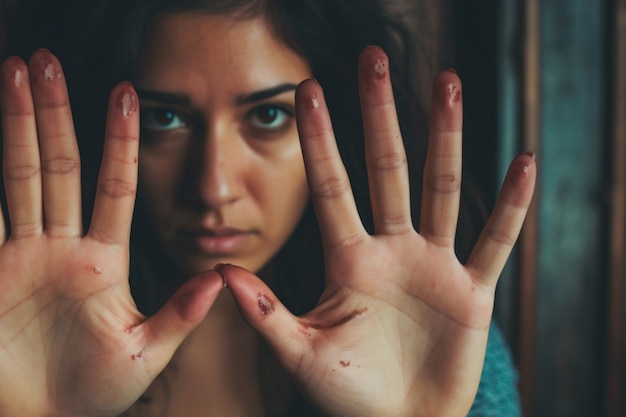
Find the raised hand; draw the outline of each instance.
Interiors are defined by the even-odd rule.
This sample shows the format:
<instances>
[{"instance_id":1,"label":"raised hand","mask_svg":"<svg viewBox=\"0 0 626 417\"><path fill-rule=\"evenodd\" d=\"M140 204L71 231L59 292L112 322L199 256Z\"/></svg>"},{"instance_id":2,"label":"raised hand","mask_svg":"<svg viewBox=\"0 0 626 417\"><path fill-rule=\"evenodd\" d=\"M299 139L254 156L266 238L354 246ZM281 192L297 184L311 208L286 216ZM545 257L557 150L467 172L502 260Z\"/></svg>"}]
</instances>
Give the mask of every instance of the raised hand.
<instances>
[{"instance_id":1,"label":"raised hand","mask_svg":"<svg viewBox=\"0 0 626 417\"><path fill-rule=\"evenodd\" d=\"M130 294L128 282L129 236L137 178L138 128L138 99L131 85L124 82L113 89L110 99L103 157L92 221L88 232L84 235L81 227L80 163L64 77L58 60L46 50L35 52L28 65L15 56L4 62L0 70L3 138L3 167L8 219L0 219L0 416L44 416L115 416L134 402L167 363L182 340L203 318L223 285L222 277L213 271L190 280L154 317L147 319L138 312Z\"/></svg>"},{"instance_id":2,"label":"raised hand","mask_svg":"<svg viewBox=\"0 0 626 417\"><path fill-rule=\"evenodd\" d=\"M378 48L370 46L361 56L359 66L361 103L364 119L366 153L374 218L375 234L369 235L360 222L346 173L338 153L322 91L315 81L305 81L297 91L298 119L311 196L319 219L325 248L326 270L326 289L317 307L303 317L296 317L287 311L266 286L252 274L229 264L219 267L249 323L261 332L271 344L280 360L312 402L330 416L464 416L470 408L479 383L493 306L496 282L521 228L532 195L536 174L534 159L530 154L521 155L512 162L495 207L467 263L461 265L454 252L454 240L458 218L461 172L462 93L459 78L448 70L435 79L428 154L424 174L424 188L419 233L414 229L411 217L406 158L397 121L385 53Z\"/></svg>"}]
</instances>

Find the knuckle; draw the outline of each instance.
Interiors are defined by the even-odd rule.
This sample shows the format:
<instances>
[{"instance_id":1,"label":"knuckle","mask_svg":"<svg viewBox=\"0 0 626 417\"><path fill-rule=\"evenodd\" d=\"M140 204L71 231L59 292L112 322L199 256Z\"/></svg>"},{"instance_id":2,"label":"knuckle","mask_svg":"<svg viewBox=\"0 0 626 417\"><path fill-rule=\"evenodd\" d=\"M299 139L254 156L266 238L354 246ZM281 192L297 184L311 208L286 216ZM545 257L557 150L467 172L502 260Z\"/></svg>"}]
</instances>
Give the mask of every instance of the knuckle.
<instances>
[{"instance_id":1,"label":"knuckle","mask_svg":"<svg viewBox=\"0 0 626 417\"><path fill-rule=\"evenodd\" d=\"M407 162L406 157L402 153L396 152L392 152L387 154L380 156L372 160L372 161L369 167L377 171L395 171L407 168Z\"/></svg>"},{"instance_id":2,"label":"knuckle","mask_svg":"<svg viewBox=\"0 0 626 417\"><path fill-rule=\"evenodd\" d=\"M356 247L365 241L366 236L362 234L358 233L353 233L343 237L336 243L335 247L348 248Z\"/></svg>"},{"instance_id":3,"label":"knuckle","mask_svg":"<svg viewBox=\"0 0 626 417\"><path fill-rule=\"evenodd\" d=\"M429 189L435 192L440 193L446 194L455 193L460 191L461 185L460 177L456 175L452 174L445 174L443 175L437 175L431 176L426 178L426 184Z\"/></svg>"},{"instance_id":4,"label":"knuckle","mask_svg":"<svg viewBox=\"0 0 626 417\"><path fill-rule=\"evenodd\" d=\"M56 218L47 216L45 220L45 225L47 230L47 234L51 237L64 237L68 236L72 234L73 224L69 221L65 219L61 218Z\"/></svg>"},{"instance_id":5,"label":"knuckle","mask_svg":"<svg viewBox=\"0 0 626 417\"><path fill-rule=\"evenodd\" d=\"M75 172L80 169L80 162L72 158L62 157L57 157L42 161L42 169L44 173L49 174L67 175Z\"/></svg>"},{"instance_id":6,"label":"knuckle","mask_svg":"<svg viewBox=\"0 0 626 417\"><path fill-rule=\"evenodd\" d=\"M31 180L35 178L39 175L40 171L40 167L36 165L17 165L19 166L6 167L4 171L4 175L6 180L10 181L19 182L23 182Z\"/></svg>"},{"instance_id":7,"label":"knuckle","mask_svg":"<svg viewBox=\"0 0 626 417\"><path fill-rule=\"evenodd\" d=\"M449 248L453 247L455 242L454 237L444 233L437 233L433 231L421 231L422 236L428 240L432 244L438 247L443 248Z\"/></svg>"},{"instance_id":8,"label":"knuckle","mask_svg":"<svg viewBox=\"0 0 626 417\"><path fill-rule=\"evenodd\" d=\"M486 230L488 237L494 241L500 244L508 246L513 246L516 241L515 237L510 234L495 228L491 228Z\"/></svg>"},{"instance_id":9,"label":"knuckle","mask_svg":"<svg viewBox=\"0 0 626 417\"><path fill-rule=\"evenodd\" d=\"M105 245L112 245L116 244L116 241L107 233L103 231L92 228L92 229L89 230L89 237L95 241Z\"/></svg>"},{"instance_id":10,"label":"knuckle","mask_svg":"<svg viewBox=\"0 0 626 417\"><path fill-rule=\"evenodd\" d=\"M396 215L387 215L383 216L381 221L383 227L387 230L391 230L395 232L395 233L408 232L413 230L413 227L410 218L402 214Z\"/></svg>"},{"instance_id":11,"label":"knuckle","mask_svg":"<svg viewBox=\"0 0 626 417\"><path fill-rule=\"evenodd\" d=\"M321 182L312 188L311 194L313 198L329 200L339 197L350 189L350 186L347 180L340 178L335 177L331 177Z\"/></svg>"},{"instance_id":12,"label":"knuckle","mask_svg":"<svg viewBox=\"0 0 626 417\"><path fill-rule=\"evenodd\" d=\"M323 154L321 155L316 155L312 157L310 157L312 164L316 166L324 166L332 164L333 158L333 156L328 154Z\"/></svg>"},{"instance_id":13,"label":"knuckle","mask_svg":"<svg viewBox=\"0 0 626 417\"><path fill-rule=\"evenodd\" d=\"M30 222L11 223L11 235L15 238L30 238L38 236L42 231L41 227L41 223L36 221L28 221Z\"/></svg>"},{"instance_id":14,"label":"knuckle","mask_svg":"<svg viewBox=\"0 0 626 417\"><path fill-rule=\"evenodd\" d=\"M45 100L41 100L36 104L38 112L43 110L53 112L62 112L66 114L70 112L69 107L69 102L66 100L60 100L54 97L46 97Z\"/></svg>"},{"instance_id":15,"label":"knuckle","mask_svg":"<svg viewBox=\"0 0 626 417\"><path fill-rule=\"evenodd\" d=\"M102 181L99 186L100 191L106 195L112 198L122 198L133 195L135 194L136 190L135 186L131 182L115 178L111 178Z\"/></svg>"}]
</instances>

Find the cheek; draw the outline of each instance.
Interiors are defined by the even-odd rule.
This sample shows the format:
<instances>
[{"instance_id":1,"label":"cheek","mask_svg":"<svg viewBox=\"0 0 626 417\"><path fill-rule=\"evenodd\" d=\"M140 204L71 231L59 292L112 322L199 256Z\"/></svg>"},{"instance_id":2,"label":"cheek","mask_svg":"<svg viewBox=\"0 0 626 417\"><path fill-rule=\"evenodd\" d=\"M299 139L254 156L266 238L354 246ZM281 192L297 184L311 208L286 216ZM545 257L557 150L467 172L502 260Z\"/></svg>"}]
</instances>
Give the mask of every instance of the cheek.
<instances>
[{"instance_id":1,"label":"cheek","mask_svg":"<svg viewBox=\"0 0 626 417\"><path fill-rule=\"evenodd\" d=\"M175 158L171 158L155 157L146 152L140 153L139 162L139 181L140 193L145 204L158 216L160 212L169 210L167 209L174 205L175 194L177 187L181 163Z\"/></svg>"},{"instance_id":2,"label":"cheek","mask_svg":"<svg viewBox=\"0 0 626 417\"><path fill-rule=\"evenodd\" d=\"M275 222L285 226L280 228L280 235L290 234L292 229L300 218L308 201L308 191L304 166L300 158L293 158L296 159L289 164L283 165L281 169L274 172L271 178L266 178L266 184L269 185L265 196L267 215L274 219Z\"/></svg>"}]
</instances>

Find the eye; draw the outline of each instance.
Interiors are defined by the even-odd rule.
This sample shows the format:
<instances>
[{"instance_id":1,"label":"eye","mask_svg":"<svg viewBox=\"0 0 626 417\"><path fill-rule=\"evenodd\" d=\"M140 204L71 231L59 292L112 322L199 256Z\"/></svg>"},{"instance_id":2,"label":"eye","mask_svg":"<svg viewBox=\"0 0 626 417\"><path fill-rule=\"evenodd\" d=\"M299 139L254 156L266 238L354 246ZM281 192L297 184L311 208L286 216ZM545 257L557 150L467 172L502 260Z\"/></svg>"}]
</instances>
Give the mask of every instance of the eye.
<instances>
[{"instance_id":1,"label":"eye","mask_svg":"<svg viewBox=\"0 0 626 417\"><path fill-rule=\"evenodd\" d=\"M283 107L275 105L262 105L255 108L250 111L247 116L247 120L250 127L254 129L274 131L280 130L290 124L292 120L294 112Z\"/></svg>"},{"instance_id":2,"label":"eye","mask_svg":"<svg viewBox=\"0 0 626 417\"><path fill-rule=\"evenodd\" d=\"M141 117L143 126L148 129L158 131L164 131L178 129L187 127L187 123L175 111L165 108L149 108L142 110Z\"/></svg>"}]
</instances>

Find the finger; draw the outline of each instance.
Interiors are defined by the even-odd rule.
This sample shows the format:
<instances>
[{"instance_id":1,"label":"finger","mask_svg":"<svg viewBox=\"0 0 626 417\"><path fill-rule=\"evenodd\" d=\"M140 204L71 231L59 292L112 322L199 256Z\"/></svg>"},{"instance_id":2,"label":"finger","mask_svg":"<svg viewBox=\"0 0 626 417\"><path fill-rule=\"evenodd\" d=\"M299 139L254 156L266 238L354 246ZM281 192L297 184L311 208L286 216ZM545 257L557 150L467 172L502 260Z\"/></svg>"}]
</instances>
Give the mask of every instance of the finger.
<instances>
[{"instance_id":1,"label":"finger","mask_svg":"<svg viewBox=\"0 0 626 417\"><path fill-rule=\"evenodd\" d=\"M157 359L153 365L157 369L164 367L186 337L202 322L224 285L223 277L215 271L209 271L194 277L185 283L159 311L144 323L144 333L148 336L146 340L146 346L140 354L145 354Z\"/></svg>"},{"instance_id":2,"label":"finger","mask_svg":"<svg viewBox=\"0 0 626 417\"><path fill-rule=\"evenodd\" d=\"M398 121L388 68L388 58L379 47L368 47L363 52L359 60L359 88L364 127L366 156L374 224L376 232L389 234L402 233L413 229L410 212L410 197L407 160Z\"/></svg>"},{"instance_id":3,"label":"finger","mask_svg":"<svg viewBox=\"0 0 626 417\"><path fill-rule=\"evenodd\" d=\"M101 164L92 221L90 226L89 235L102 242L128 245L137 183L138 140L139 136L138 103L137 95L130 83L124 82L113 89L110 96L102 163Z\"/></svg>"},{"instance_id":4,"label":"finger","mask_svg":"<svg viewBox=\"0 0 626 417\"><path fill-rule=\"evenodd\" d=\"M480 235L479 239L471 254L466 266L478 281L488 285L495 286L519 234L529 206L531 201L536 179L536 166L533 153L519 155L512 163L505 179L494 210Z\"/></svg>"},{"instance_id":5,"label":"finger","mask_svg":"<svg viewBox=\"0 0 626 417\"><path fill-rule=\"evenodd\" d=\"M216 269L222 274L227 285L236 301L245 320L266 339L277 355L282 364L289 370L293 369L303 356L307 345L307 333L312 333L312 329L308 330L297 322L297 318L291 314L277 298L265 283L253 274L242 268L231 265L220 265Z\"/></svg>"},{"instance_id":6,"label":"finger","mask_svg":"<svg viewBox=\"0 0 626 417\"><path fill-rule=\"evenodd\" d=\"M29 63L29 70L34 101L41 157L43 192L44 219L46 232L52 236L78 236L82 234L80 181L80 159L74 129L67 90L61 66L56 57L46 50L40 50L33 55Z\"/></svg>"},{"instance_id":7,"label":"finger","mask_svg":"<svg viewBox=\"0 0 626 417\"><path fill-rule=\"evenodd\" d=\"M298 128L305 164L310 193L319 221L324 243L326 248L334 247L340 245L348 245L362 238L366 232L361 224L348 177L337 148L331 123L321 87L315 80L307 80L300 84L296 92L296 107Z\"/></svg>"},{"instance_id":8,"label":"finger","mask_svg":"<svg viewBox=\"0 0 626 417\"><path fill-rule=\"evenodd\" d=\"M12 238L28 237L39 234L43 230L42 217L42 190L40 170L40 158L34 110L30 87L28 70L25 63L17 57L10 57L2 64L2 95L0 104L2 108L3 151L3 171L8 212Z\"/></svg>"},{"instance_id":9,"label":"finger","mask_svg":"<svg viewBox=\"0 0 626 417\"><path fill-rule=\"evenodd\" d=\"M430 132L427 156L424 171L424 179L420 223L420 234L428 240L441 246L453 247L458 217L460 196L462 161L462 109L461 82L452 70L439 73L434 82L430 122Z\"/></svg>"}]
</instances>

